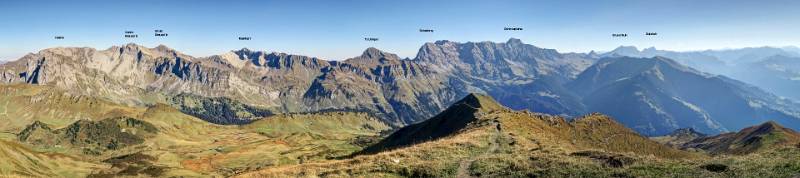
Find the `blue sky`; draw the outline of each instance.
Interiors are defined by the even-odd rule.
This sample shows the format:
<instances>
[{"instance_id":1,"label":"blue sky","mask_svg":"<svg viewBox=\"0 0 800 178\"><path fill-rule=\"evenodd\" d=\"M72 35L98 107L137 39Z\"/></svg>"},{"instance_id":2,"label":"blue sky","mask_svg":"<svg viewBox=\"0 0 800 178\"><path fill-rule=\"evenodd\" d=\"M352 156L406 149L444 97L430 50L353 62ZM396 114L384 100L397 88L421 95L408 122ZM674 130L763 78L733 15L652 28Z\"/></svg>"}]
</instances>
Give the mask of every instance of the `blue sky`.
<instances>
[{"instance_id":1,"label":"blue sky","mask_svg":"<svg viewBox=\"0 0 800 178\"><path fill-rule=\"evenodd\" d=\"M413 57L422 43L440 40L465 41L492 41L503 42L512 37L540 47L553 48L563 52L587 52L591 50L607 51L621 45L644 47L655 46L660 49L691 50L768 46L800 45L800 1L676 0L600 0L584 1L480 0L420 0L398 1L381 0L247 1L243 0L221 1L183 0L85 1L2 0L0 4L0 60L13 60L27 53L58 46L85 46L103 49L132 42L152 47L163 44L193 56L207 56L245 47L252 49L307 55L332 60L338 60L359 55L366 47L374 47L406 57ZM159 39L152 35L154 29L162 29L170 35ZM140 37L135 39L122 38L125 30L135 31ZM628 38L612 38L611 33L629 33ZM524 31L504 31L503 27L523 27ZM252 36L252 41L238 41L238 36ZM435 33L419 33L420 28L434 29ZM657 37L645 37L644 32L658 32ZM378 37L378 42L364 41L363 37ZM52 39L57 35L65 36L63 40Z\"/></svg>"}]
</instances>

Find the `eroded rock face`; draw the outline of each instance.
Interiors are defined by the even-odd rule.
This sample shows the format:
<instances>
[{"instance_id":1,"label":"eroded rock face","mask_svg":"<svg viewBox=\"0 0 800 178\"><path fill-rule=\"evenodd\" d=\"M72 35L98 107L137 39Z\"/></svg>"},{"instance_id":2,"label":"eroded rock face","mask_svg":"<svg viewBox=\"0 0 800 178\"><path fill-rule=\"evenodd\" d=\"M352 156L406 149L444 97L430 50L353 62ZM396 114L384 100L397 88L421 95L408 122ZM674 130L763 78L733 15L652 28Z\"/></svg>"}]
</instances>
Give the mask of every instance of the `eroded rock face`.
<instances>
[{"instance_id":1,"label":"eroded rock face","mask_svg":"<svg viewBox=\"0 0 800 178\"><path fill-rule=\"evenodd\" d=\"M151 104L155 102L169 103L171 99L184 93L205 98L227 98L272 113L296 113L326 111L365 111L374 113L396 126L414 123L435 115L449 105L471 92L487 93L517 109L530 109L541 112L556 114L579 114L582 107L573 96L560 86L564 81L575 76L584 66L573 61L590 61L578 55L565 55L551 49L545 49L522 43L517 39L512 39L505 43L482 42L476 43L458 43L446 41L425 44L415 59L400 59L397 55L370 48L360 56L342 61L326 61L318 58L280 53L269 53L244 49L207 57L191 57L164 46L148 48L133 44L112 47L105 50L97 50L89 48L52 48L28 55L16 61L0 65L0 80L4 83L22 83L54 85L74 93L101 97L117 102L138 105ZM215 123L235 123L246 118L214 118Z\"/></svg>"}]
</instances>

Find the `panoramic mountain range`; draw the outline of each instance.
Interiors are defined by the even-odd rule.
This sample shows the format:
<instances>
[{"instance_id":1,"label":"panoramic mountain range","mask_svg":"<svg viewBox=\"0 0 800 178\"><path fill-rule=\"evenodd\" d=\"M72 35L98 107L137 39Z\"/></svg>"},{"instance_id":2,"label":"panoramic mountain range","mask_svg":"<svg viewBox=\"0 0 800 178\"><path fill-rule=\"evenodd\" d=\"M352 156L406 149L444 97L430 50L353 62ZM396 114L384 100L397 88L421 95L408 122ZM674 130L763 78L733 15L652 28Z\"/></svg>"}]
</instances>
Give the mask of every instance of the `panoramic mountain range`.
<instances>
[{"instance_id":1,"label":"panoramic mountain range","mask_svg":"<svg viewBox=\"0 0 800 178\"><path fill-rule=\"evenodd\" d=\"M133 44L100 50L89 48L52 48L29 54L18 60L0 65L0 81L7 84L23 83L52 86L71 94L91 96L130 106L149 106L159 103L166 103L188 114L216 124L246 124L266 116L284 113L307 113L337 111L356 111L370 113L396 128L420 122L439 113L469 93L485 93L511 109L523 109L570 118L594 112L606 114L638 132L649 136L666 134L680 128L693 128L701 132L712 134L740 129L772 119L790 128L800 128L800 107L797 103L762 90L758 87L723 76L704 72L667 57L672 53L649 49L642 51L625 47L604 54L560 53L556 50L537 47L513 38L504 43L439 41L424 44L414 59L401 59L397 55L372 48L367 49L359 56L340 61L331 61L305 56L243 49L207 57L193 57L164 46L149 48ZM698 63L716 63L714 58L693 60L692 53L674 53L678 61L692 61ZM696 55L747 57L750 53L706 51ZM773 57L759 65L769 67L769 62L782 64L794 60ZM660 57L639 58L627 56L646 56L652 53Z\"/></svg>"},{"instance_id":2,"label":"panoramic mountain range","mask_svg":"<svg viewBox=\"0 0 800 178\"><path fill-rule=\"evenodd\" d=\"M390 1L358 0L336 1L133 1L46 1L0 0L0 57L0 178L443 178L800 178L800 69L799 0L770 1L577 1Z\"/></svg>"}]
</instances>

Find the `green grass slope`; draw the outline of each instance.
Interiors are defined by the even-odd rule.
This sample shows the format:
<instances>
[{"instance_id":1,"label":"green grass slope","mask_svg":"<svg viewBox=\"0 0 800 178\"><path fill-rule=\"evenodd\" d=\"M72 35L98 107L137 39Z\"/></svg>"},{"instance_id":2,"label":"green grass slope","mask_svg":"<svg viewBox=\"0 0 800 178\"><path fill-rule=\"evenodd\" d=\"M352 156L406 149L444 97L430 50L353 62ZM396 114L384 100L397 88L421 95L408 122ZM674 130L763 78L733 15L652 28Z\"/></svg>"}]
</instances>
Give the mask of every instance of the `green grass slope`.
<instances>
[{"instance_id":1,"label":"green grass slope","mask_svg":"<svg viewBox=\"0 0 800 178\"><path fill-rule=\"evenodd\" d=\"M62 169L37 173L30 170L48 170L40 165L24 163L32 159L16 156L4 157L9 166L4 166L0 176L17 175L39 177L65 176L72 177L117 175L121 176L196 177L229 176L270 166L297 164L303 162L325 160L350 154L372 142L390 127L368 114L338 112L306 114L284 114L267 117L248 125L217 125L183 113L167 104L156 104L148 107L123 105L96 98L84 96L72 96L46 86L26 85L3 85L0 89L8 94L0 97L0 121L9 123L0 126L0 140L16 146L9 153L23 153L27 149L31 154L62 155L75 158L74 169L67 165ZM128 127L126 119L116 122L108 122L110 118L130 118L147 127ZM88 147L98 148L99 152L88 154L84 150Z\"/></svg>"}]
</instances>

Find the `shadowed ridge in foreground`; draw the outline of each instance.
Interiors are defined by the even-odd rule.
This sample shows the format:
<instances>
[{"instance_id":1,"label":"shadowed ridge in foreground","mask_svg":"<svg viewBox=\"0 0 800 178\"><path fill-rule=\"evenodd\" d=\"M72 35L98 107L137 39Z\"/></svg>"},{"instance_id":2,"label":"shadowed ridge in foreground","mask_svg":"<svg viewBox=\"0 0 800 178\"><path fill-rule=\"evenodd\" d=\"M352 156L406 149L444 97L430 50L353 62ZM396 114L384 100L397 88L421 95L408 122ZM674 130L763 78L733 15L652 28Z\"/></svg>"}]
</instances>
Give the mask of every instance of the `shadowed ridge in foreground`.
<instances>
[{"instance_id":1,"label":"shadowed ridge in foreground","mask_svg":"<svg viewBox=\"0 0 800 178\"><path fill-rule=\"evenodd\" d=\"M365 149L358 154L369 153L374 153L383 150L396 148L436 139L451 135L457 133L468 126L472 122L478 119L481 114L487 113L500 110L508 110L489 96L482 94L471 93L459 101L455 103L447 109L434 117L425 121L402 128L398 130L380 142Z\"/></svg>"}]
</instances>

